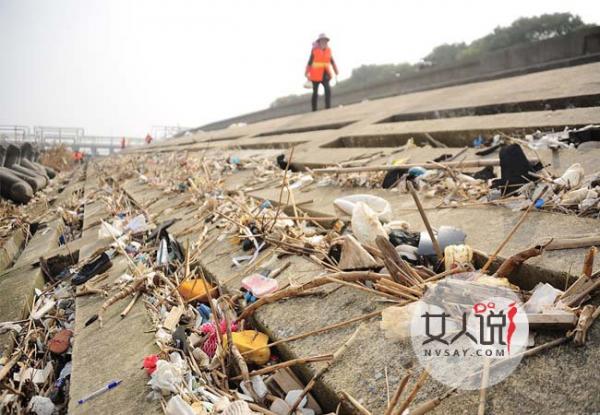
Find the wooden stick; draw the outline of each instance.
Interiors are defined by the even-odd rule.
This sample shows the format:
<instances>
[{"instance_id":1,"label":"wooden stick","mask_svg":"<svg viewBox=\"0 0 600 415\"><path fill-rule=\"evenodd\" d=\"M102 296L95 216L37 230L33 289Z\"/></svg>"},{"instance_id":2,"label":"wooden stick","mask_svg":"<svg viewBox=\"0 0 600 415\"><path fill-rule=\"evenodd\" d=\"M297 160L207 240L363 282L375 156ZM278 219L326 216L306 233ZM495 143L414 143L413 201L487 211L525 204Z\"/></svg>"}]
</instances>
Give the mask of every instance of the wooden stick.
<instances>
[{"instance_id":1,"label":"wooden stick","mask_svg":"<svg viewBox=\"0 0 600 415\"><path fill-rule=\"evenodd\" d=\"M419 284L424 282L420 275L413 270L400 256L391 243L386 237L381 236L377 236L375 241L377 246L381 252L384 263L395 282L400 283L404 280L411 285Z\"/></svg>"},{"instance_id":2,"label":"wooden stick","mask_svg":"<svg viewBox=\"0 0 600 415\"><path fill-rule=\"evenodd\" d=\"M445 277L451 275L458 273L464 272L467 270L462 267L457 267L432 276L428 278L425 279L425 283L430 282L436 281ZM420 284L421 287L425 286L425 284Z\"/></svg>"},{"instance_id":3,"label":"wooden stick","mask_svg":"<svg viewBox=\"0 0 600 415\"><path fill-rule=\"evenodd\" d=\"M389 293L376 290L353 283L348 282L338 279L329 277L328 279L333 283L337 283L346 286L363 291L368 293L377 295L385 297L394 300L398 300L397 296Z\"/></svg>"},{"instance_id":4,"label":"wooden stick","mask_svg":"<svg viewBox=\"0 0 600 415\"><path fill-rule=\"evenodd\" d=\"M335 282L344 281L349 282L370 280L377 281L383 278L390 278L390 274L380 274L369 271L357 271L353 272L345 272L333 273L320 277L318 277L298 287L291 287L277 291L260 299L244 309L237 320L242 320L253 314L256 310L264 305L276 302L282 299L293 296L301 292L331 283L333 278Z\"/></svg>"},{"instance_id":5,"label":"wooden stick","mask_svg":"<svg viewBox=\"0 0 600 415\"><path fill-rule=\"evenodd\" d=\"M495 368L501 365L506 364L516 359L534 356L543 351L556 346L563 344L572 339L573 334L569 333L567 335L534 347L517 354L513 355L506 359L500 360L490 365L490 369ZM484 369L482 369L468 375L464 377L464 380L477 376L482 375ZM441 398L444 399L455 391L456 391L456 388L452 388L446 392L446 394Z\"/></svg>"},{"instance_id":6,"label":"wooden stick","mask_svg":"<svg viewBox=\"0 0 600 415\"><path fill-rule=\"evenodd\" d=\"M125 318L130 311L133 307L139 297L140 297L141 293L142 292L138 291L134 294L134 296L130 302L120 315L122 317L120 318Z\"/></svg>"},{"instance_id":7,"label":"wooden stick","mask_svg":"<svg viewBox=\"0 0 600 415\"><path fill-rule=\"evenodd\" d=\"M573 343L577 346L582 346L585 344L587 337L587 333L593 321L597 318L600 313L600 307L596 307L589 304L585 306L581 311L577 325L574 331L574 336Z\"/></svg>"},{"instance_id":8,"label":"wooden stick","mask_svg":"<svg viewBox=\"0 0 600 415\"><path fill-rule=\"evenodd\" d=\"M19 349L6 365L0 370L0 382L3 382L2 381L6 375L10 372L13 367L18 361L22 355L22 351Z\"/></svg>"},{"instance_id":9,"label":"wooden stick","mask_svg":"<svg viewBox=\"0 0 600 415\"><path fill-rule=\"evenodd\" d=\"M290 166L294 151L295 147L296 146L292 146L290 150L290 154L289 154L284 173L282 180L278 202L276 211L273 222L269 229L273 228L277 222L278 217L281 209L281 203L283 196L283 192L285 187L287 183L287 174Z\"/></svg>"},{"instance_id":10,"label":"wooden stick","mask_svg":"<svg viewBox=\"0 0 600 415\"><path fill-rule=\"evenodd\" d=\"M442 260L444 255L439 244L428 219L414 187L411 182L407 181L407 186L412 196L427 230L432 242L438 261Z\"/></svg>"},{"instance_id":11,"label":"wooden stick","mask_svg":"<svg viewBox=\"0 0 600 415\"><path fill-rule=\"evenodd\" d=\"M184 274L184 278L182 279L182 283L188 279L190 275L190 242L189 238L187 239L186 240L186 245L185 249L186 249L185 261Z\"/></svg>"},{"instance_id":12,"label":"wooden stick","mask_svg":"<svg viewBox=\"0 0 600 415\"><path fill-rule=\"evenodd\" d=\"M282 266L272 271L269 275L270 278L276 278L283 272L288 268L291 266L291 262L289 261Z\"/></svg>"},{"instance_id":13,"label":"wooden stick","mask_svg":"<svg viewBox=\"0 0 600 415\"><path fill-rule=\"evenodd\" d=\"M312 389L316 383L317 380L325 373L326 373L333 364L344 352L349 346L356 338L361 329L362 329L363 325L361 324L348 339L342 345L333 355L333 359L329 362L315 374L302 391L292 406L287 415L293 414L296 409L299 405L303 399Z\"/></svg>"},{"instance_id":14,"label":"wooden stick","mask_svg":"<svg viewBox=\"0 0 600 415\"><path fill-rule=\"evenodd\" d=\"M386 385L386 405L389 405L390 401L389 381L388 375L387 364L384 368L385 379Z\"/></svg>"},{"instance_id":15,"label":"wooden stick","mask_svg":"<svg viewBox=\"0 0 600 415\"><path fill-rule=\"evenodd\" d=\"M480 392L479 400L478 415L485 415L486 396L489 380L490 365L490 361L487 357L484 361L483 373L481 385Z\"/></svg>"},{"instance_id":16,"label":"wooden stick","mask_svg":"<svg viewBox=\"0 0 600 415\"><path fill-rule=\"evenodd\" d=\"M517 253L517 254L511 256L504 261L502 263L494 275L499 278L509 278L524 262L533 257L540 256L543 252L543 247L539 246L535 246L537 247L530 248Z\"/></svg>"},{"instance_id":17,"label":"wooden stick","mask_svg":"<svg viewBox=\"0 0 600 415\"><path fill-rule=\"evenodd\" d=\"M205 276L201 268L200 270L200 275L206 292L208 297L209 303L211 310L211 314L215 325L215 329L217 334L217 345L222 347L222 339L220 327L221 320L221 316L219 315L217 307L213 303L212 295L208 287L208 283ZM224 360L221 355L219 357L220 363L223 373L227 372L225 369L225 364ZM227 386L227 381L224 377L222 380L222 386L226 388Z\"/></svg>"},{"instance_id":18,"label":"wooden stick","mask_svg":"<svg viewBox=\"0 0 600 415\"><path fill-rule=\"evenodd\" d=\"M441 403L442 399L438 397L435 398L427 401L421 404L414 408L410 411L410 415L423 415L431 411L437 407Z\"/></svg>"},{"instance_id":19,"label":"wooden stick","mask_svg":"<svg viewBox=\"0 0 600 415\"><path fill-rule=\"evenodd\" d=\"M397 283L391 280L389 280L384 278L380 280L379 279L378 283L381 284L388 286L412 295L418 297L420 297L423 293L423 291L413 287L417 287L419 286L409 287L405 286Z\"/></svg>"},{"instance_id":20,"label":"wooden stick","mask_svg":"<svg viewBox=\"0 0 600 415\"><path fill-rule=\"evenodd\" d=\"M535 200L528 207L521 217L512 229L494 252L494 253L490 255L487 261L484 265L480 270L481 273L485 273L489 268L500 252L509 241L522 224L529 213L535 205Z\"/></svg>"},{"instance_id":21,"label":"wooden stick","mask_svg":"<svg viewBox=\"0 0 600 415\"><path fill-rule=\"evenodd\" d=\"M248 402L248 405L251 410L260 412L261 413L264 415L277 415L277 414L267 409L266 409L259 405L251 402Z\"/></svg>"},{"instance_id":22,"label":"wooden stick","mask_svg":"<svg viewBox=\"0 0 600 415\"><path fill-rule=\"evenodd\" d=\"M584 260L583 271L582 269L582 274L588 277L592 276L593 269L594 259L597 252L597 248L595 247L591 247L588 251Z\"/></svg>"},{"instance_id":23,"label":"wooden stick","mask_svg":"<svg viewBox=\"0 0 600 415\"><path fill-rule=\"evenodd\" d=\"M404 164L392 165L365 166L361 167L335 168L323 168L313 169L312 173L318 174L337 173L369 172L380 171L388 171L400 169L408 169L412 167L420 167L432 169L437 169L441 166L450 167L461 167L466 168L477 167L496 166L500 165L500 159L481 159L479 160L466 160L458 162L434 163L429 162L423 163ZM539 159L529 159L529 163L537 163Z\"/></svg>"},{"instance_id":24,"label":"wooden stick","mask_svg":"<svg viewBox=\"0 0 600 415\"><path fill-rule=\"evenodd\" d=\"M371 412L369 411L359 402L348 393L342 389L341 394L345 400L349 402L360 414L365 415L371 415Z\"/></svg>"},{"instance_id":25,"label":"wooden stick","mask_svg":"<svg viewBox=\"0 0 600 415\"><path fill-rule=\"evenodd\" d=\"M432 135L427 132L425 132L423 133L426 138L434 147L445 148L447 147L447 145L435 139Z\"/></svg>"},{"instance_id":26,"label":"wooden stick","mask_svg":"<svg viewBox=\"0 0 600 415\"><path fill-rule=\"evenodd\" d=\"M600 287L600 277L593 282L593 284L589 285L578 294L568 300L565 304L569 307L577 306L576 305L580 302L590 293L599 287Z\"/></svg>"},{"instance_id":27,"label":"wooden stick","mask_svg":"<svg viewBox=\"0 0 600 415\"><path fill-rule=\"evenodd\" d=\"M406 400L393 411L391 415L401 415L414 399L421 388L429 376L427 370L424 369L421 374L412 390Z\"/></svg>"},{"instance_id":28,"label":"wooden stick","mask_svg":"<svg viewBox=\"0 0 600 415\"><path fill-rule=\"evenodd\" d=\"M391 415L393 410L399 402L400 397L404 390L411 376L410 372L403 377L399 383L397 388L393 396L384 413L384 415Z\"/></svg>"},{"instance_id":29,"label":"wooden stick","mask_svg":"<svg viewBox=\"0 0 600 415\"><path fill-rule=\"evenodd\" d=\"M596 245L600 245L600 236L589 236L591 237L571 238L555 238L550 242L546 248L548 250L575 249L578 248L582 248Z\"/></svg>"},{"instance_id":30,"label":"wooden stick","mask_svg":"<svg viewBox=\"0 0 600 415\"><path fill-rule=\"evenodd\" d=\"M415 297L409 294L407 294L395 288L378 283L375 283L374 286L377 290L381 291L381 292L390 294L396 297L400 297L409 301L418 301L418 298Z\"/></svg>"},{"instance_id":31,"label":"wooden stick","mask_svg":"<svg viewBox=\"0 0 600 415\"><path fill-rule=\"evenodd\" d=\"M287 367L309 363L315 362L328 361L334 358L332 354L326 354L324 355L319 355L301 358L298 358L286 361L259 369L256 370L249 373L249 377L260 375L264 375ZM241 375L229 379L232 380L238 380L243 379Z\"/></svg>"},{"instance_id":32,"label":"wooden stick","mask_svg":"<svg viewBox=\"0 0 600 415\"><path fill-rule=\"evenodd\" d=\"M256 350L259 350L265 347L271 347L279 344L296 340L308 337L312 335L318 334L335 329L349 325L356 322L372 318L377 316L381 314L383 310L379 310L370 313L337 323L318 329L292 336L270 343L263 347L252 349L242 353L242 355L251 353Z\"/></svg>"}]
</instances>

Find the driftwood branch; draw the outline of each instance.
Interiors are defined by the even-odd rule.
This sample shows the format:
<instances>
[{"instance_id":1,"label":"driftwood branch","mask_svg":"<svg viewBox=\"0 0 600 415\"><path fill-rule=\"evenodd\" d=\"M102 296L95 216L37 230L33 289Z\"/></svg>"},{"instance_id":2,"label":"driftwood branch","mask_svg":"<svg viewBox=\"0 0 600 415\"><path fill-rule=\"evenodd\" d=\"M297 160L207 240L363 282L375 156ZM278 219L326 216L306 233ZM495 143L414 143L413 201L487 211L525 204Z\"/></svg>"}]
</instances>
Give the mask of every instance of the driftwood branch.
<instances>
[{"instance_id":1,"label":"driftwood branch","mask_svg":"<svg viewBox=\"0 0 600 415\"><path fill-rule=\"evenodd\" d=\"M522 263L531 258L541 255L543 251L543 247L539 246L535 246L537 247L530 248L520 252L510 257L504 261L496 272L495 276L501 278L508 278L516 269L522 265Z\"/></svg>"}]
</instances>

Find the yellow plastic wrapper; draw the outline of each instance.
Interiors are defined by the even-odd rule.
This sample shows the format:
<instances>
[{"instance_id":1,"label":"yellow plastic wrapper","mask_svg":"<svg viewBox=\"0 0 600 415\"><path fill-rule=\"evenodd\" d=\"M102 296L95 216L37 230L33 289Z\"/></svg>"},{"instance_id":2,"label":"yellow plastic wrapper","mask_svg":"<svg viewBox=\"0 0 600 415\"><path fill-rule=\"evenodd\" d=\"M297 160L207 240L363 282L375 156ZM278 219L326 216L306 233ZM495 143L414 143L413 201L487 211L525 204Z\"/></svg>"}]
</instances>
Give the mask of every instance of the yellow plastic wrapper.
<instances>
[{"instance_id":1,"label":"yellow plastic wrapper","mask_svg":"<svg viewBox=\"0 0 600 415\"><path fill-rule=\"evenodd\" d=\"M263 365L267 363L270 357L270 350L267 346L269 338L266 334L253 330L243 330L245 331L233 332L231 333L233 342L248 363L253 363L259 365ZM223 334L223 344L225 348L227 345L227 336ZM251 350L254 350L246 355L244 353Z\"/></svg>"},{"instance_id":2,"label":"yellow plastic wrapper","mask_svg":"<svg viewBox=\"0 0 600 415\"><path fill-rule=\"evenodd\" d=\"M204 282L201 280L196 279L194 280L187 280L180 284L178 290L183 299L187 301L194 299L198 300L202 302L207 302L208 298ZM210 291L212 296L216 296L217 292L216 288L207 283L207 285Z\"/></svg>"}]
</instances>

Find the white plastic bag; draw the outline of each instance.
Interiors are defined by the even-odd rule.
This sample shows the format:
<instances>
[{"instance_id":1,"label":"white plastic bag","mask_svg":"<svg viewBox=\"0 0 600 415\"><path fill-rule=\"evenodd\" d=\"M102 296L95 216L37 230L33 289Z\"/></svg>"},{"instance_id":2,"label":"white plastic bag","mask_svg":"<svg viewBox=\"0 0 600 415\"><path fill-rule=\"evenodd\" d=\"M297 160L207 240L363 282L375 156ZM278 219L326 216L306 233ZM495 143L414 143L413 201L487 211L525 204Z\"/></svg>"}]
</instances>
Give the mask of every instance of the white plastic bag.
<instances>
[{"instance_id":1,"label":"white plastic bag","mask_svg":"<svg viewBox=\"0 0 600 415\"><path fill-rule=\"evenodd\" d=\"M525 304L524 308L527 313L542 313L545 309L552 308L557 297L564 293L547 283L538 283L534 288L531 296Z\"/></svg>"},{"instance_id":2,"label":"white plastic bag","mask_svg":"<svg viewBox=\"0 0 600 415\"><path fill-rule=\"evenodd\" d=\"M292 190L297 190L305 187L314 182L314 178L310 175L302 175L291 184L289 185L289 189Z\"/></svg>"},{"instance_id":3,"label":"white plastic bag","mask_svg":"<svg viewBox=\"0 0 600 415\"><path fill-rule=\"evenodd\" d=\"M334 206L346 214L351 216L358 202L361 202L365 204L374 211L379 219L383 222L390 222L392 213L390 203L386 200L377 196L366 194L357 194L355 195L345 196L334 200Z\"/></svg>"},{"instance_id":4,"label":"white plastic bag","mask_svg":"<svg viewBox=\"0 0 600 415\"><path fill-rule=\"evenodd\" d=\"M116 227L107 222L103 221L102 220L102 225L98 231L98 235L99 239L102 239L107 238L112 236L116 239L117 239L122 235L122 231Z\"/></svg>"},{"instance_id":5,"label":"white plastic bag","mask_svg":"<svg viewBox=\"0 0 600 415\"><path fill-rule=\"evenodd\" d=\"M186 363L181 358L178 353L171 353L171 361L162 360L158 360L156 364L156 369L152 374L150 381L148 383L152 388L153 390L160 391L163 395L167 395L169 392L176 393L178 392L178 388L183 382L183 377L187 369Z\"/></svg>"},{"instance_id":6,"label":"white plastic bag","mask_svg":"<svg viewBox=\"0 0 600 415\"><path fill-rule=\"evenodd\" d=\"M55 405L53 403L49 398L41 396L33 396L30 401L27 408L31 413L38 415L52 415L55 409Z\"/></svg>"},{"instance_id":7,"label":"white plastic bag","mask_svg":"<svg viewBox=\"0 0 600 415\"><path fill-rule=\"evenodd\" d=\"M351 221L353 234L360 243L369 244L375 246L375 240L378 235L387 238L387 234L384 229L375 212L363 202L358 202L354 208Z\"/></svg>"},{"instance_id":8,"label":"white plastic bag","mask_svg":"<svg viewBox=\"0 0 600 415\"><path fill-rule=\"evenodd\" d=\"M584 176L584 172L583 168L579 163L575 163L568 168L562 176L554 180L554 183L571 189L575 188L579 186Z\"/></svg>"},{"instance_id":9,"label":"white plastic bag","mask_svg":"<svg viewBox=\"0 0 600 415\"><path fill-rule=\"evenodd\" d=\"M192 407L186 402L178 395L174 395L168 402L166 408L166 415L196 415Z\"/></svg>"},{"instance_id":10,"label":"white plastic bag","mask_svg":"<svg viewBox=\"0 0 600 415\"><path fill-rule=\"evenodd\" d=\"M132 231L135 235L135 233L139 233L144 231L147 229L147 225L145 216L142 214L140 214L131 219L131 221L126 225L126 229Z\"/></svg>"}]
</instances>

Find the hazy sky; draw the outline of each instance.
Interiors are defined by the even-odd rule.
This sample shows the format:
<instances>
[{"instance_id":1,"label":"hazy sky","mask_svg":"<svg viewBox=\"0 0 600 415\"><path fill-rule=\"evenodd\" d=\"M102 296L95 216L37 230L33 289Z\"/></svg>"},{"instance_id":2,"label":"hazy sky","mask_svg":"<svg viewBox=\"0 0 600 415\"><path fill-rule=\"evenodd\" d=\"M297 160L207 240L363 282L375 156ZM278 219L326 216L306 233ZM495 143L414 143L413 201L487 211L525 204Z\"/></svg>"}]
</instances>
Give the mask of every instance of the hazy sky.
<instances>
[{"instance_id":1,"label":"hazy sky","mask_svg":"<svg viewBox=\"0 0 600 415\"><path fill-rule=\"evenodd\" d=\"M286 1L278 0L203 1L49 0L45 1L0 0L0 124L46 125L84 127L87 134L143 136L154 125L195 126L267 107L276 97L293 93L302 93L303 76L312 41L321 32L326 32L342 78L348 77L352 69L362 64L414 62L426 55L434 46L450 42L471 41L488 33L496 26L509 24L517 17L568 11L578 14L587 22L600 23L600 7L595 0L570 0L435 1L321 0Z\"/></svg>"}]
</instances>

